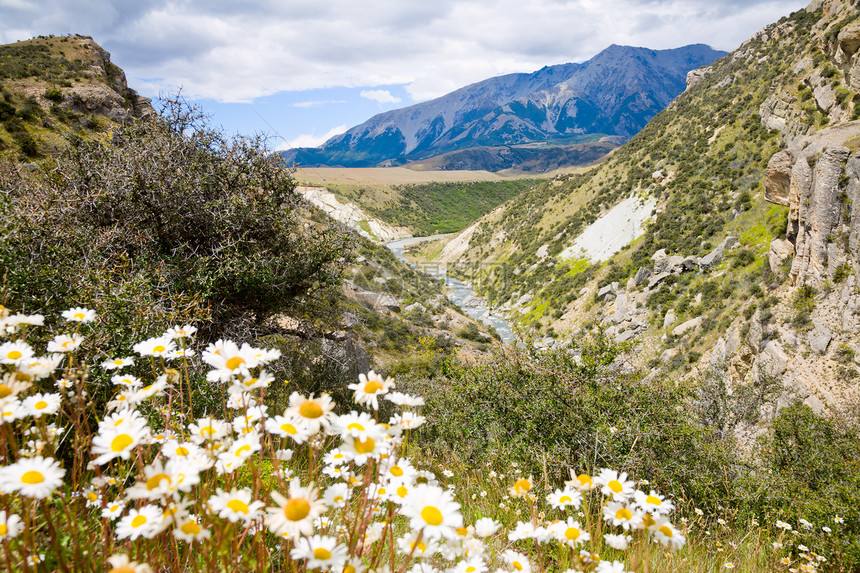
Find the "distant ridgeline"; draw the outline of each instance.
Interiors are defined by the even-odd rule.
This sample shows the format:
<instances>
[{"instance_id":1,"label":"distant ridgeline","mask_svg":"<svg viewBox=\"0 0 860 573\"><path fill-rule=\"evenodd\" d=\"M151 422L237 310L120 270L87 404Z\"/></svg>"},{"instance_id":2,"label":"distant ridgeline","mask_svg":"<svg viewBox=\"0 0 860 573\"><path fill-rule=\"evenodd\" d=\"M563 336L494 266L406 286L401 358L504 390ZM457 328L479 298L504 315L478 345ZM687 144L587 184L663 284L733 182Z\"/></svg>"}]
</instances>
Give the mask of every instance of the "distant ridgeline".
<instances>
[{"instance_id":1,"label":"distant ridgeline","mask_svg":"<svg viewBox=\"0 0 860 573\"><path fill-rule=\"evenodd\" d=\"M489 79L470 85L433 100L380 114L315 148L300 148L282 152L286 161L308 166L364 167L401 164L447 154L447 159L433 166L440 169L483 169L496 170L517 166L525 162L540 163L543 168L592 161L625 139L639 132L652 118L685 89L687 72L706 65L727 54L700 44L668 50L660 50L612 45L587 62L549 66L530 74L510 74ZM518 146L540 143L553 152L550 162L536 160L533 146L528 156L510 151ZM450 154L477 147L485 148L481 154ZM578 153L559 153L558 148L576 146Z\"/></svg>"}]
</instances>

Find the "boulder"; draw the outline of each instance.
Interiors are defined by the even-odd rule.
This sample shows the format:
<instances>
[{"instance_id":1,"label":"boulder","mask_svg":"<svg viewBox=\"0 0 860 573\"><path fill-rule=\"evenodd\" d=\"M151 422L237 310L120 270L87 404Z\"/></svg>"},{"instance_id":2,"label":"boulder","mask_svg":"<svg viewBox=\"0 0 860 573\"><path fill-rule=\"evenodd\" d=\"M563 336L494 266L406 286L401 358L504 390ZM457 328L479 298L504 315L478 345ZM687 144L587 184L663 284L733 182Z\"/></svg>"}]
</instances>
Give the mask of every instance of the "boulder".
<instances>
[{"instance_id":1,"label":"boulder","mask_svg":"<svg viewBox=\"0 0 860 573\"><path fill-rule=\"evenodd\" d=\"M770 244L768 255L768 261L771 271L776 274L779 272L785 260L795 255L794 245L789 241L785 239L774 239Z\"/></svg>"},{"instance_id":2,"label":"boulder","mask_svg":"<svg viewBox=\"0 0 860 573\"><path fill-rule=\"evenodd\" d=\"M725 250L729 249L738 244L737 238L732 236L727 236L714 250L699 261L699 266L702 271L706 271L718 264L722 261L725 255Z\"/></svg>"},{"instance_id":3,"label":"boulder","mask_svg":"<svg viewBox=\"0 0 860 573\"><path fill-rule=\"evenodd\" d=\"M616 342L621 343L626 342L634 338L636 334L634 330L626 330L617 334L615 337Z\"/></svg>"},{"instance_id":4,"label":"boulder","mask_svg":"<svg viewBox=\"0 0 860 573\"><path fill-rule=\"evenodd\" d=\"M677 321L677 316L674 310L670 309L664 317L663 328L667 328L673 324Z\"/></svg>"},{"instance_id":5,"label":"boulder","mask_svg":"<svg viewBox=\"0 0 860 573\"><path fill-rule=\"evenodd\" d=\"M647 286L649 289L655 286L661 282L665 279L670 276L671 273L665 272L652 276L650 279Z\"/></svg>"},{"instance_id":6,"label":"boulder","mask_svg":"<svg viewBox=\"0 0 860 573\"><path fill-rule=\"evenodd\" d=\"M699 258L695 256L691 255L683 259L681 263L682 269L684 271L690 271L698 269Z\"/></svg>"},{"instance_id":7,"label":"boulder","mask_svg":"<svg viewBox=\"0 0 860 573\"><path fill-rule=\"evenodd\" d=\"M763 372L768 375L774 377L779 377L786 371L790 358L787 353L783 350L781 345L778 341L770 340L765 345L764 349L762 350L761 357Z\"/></svg>"},{"instance_id":8,"label":"boulder","mask_svg":"<svg viewBox=\"0 0 860 573\"><path fill-rule=\"evenodd\" d=\"M813 321L813 328L809 333L807 339L810 348L819 355L824 355L826 352L832 338L832 334L829 328L824 323L817 321Z\"/></svg>"},{"instance_id":9,"label":"boulder","mask_svg":"<svg viewBox=\"0 0 860 573\"><path fill-rule=\"evenodd\" d=\"M839 49L842 53L846 61L854 55L860 47L860 23L854 23L846 26L840 31L837 37L838 45Z\"/></svg>"},{"instance_id":10,"label":"boulder","mask_svg":"<svg viewBox=\"0 0 860 573\"><path fill-rule=\"evenodd\" d=\"M653 275L652 271L644 267L640 267L634 277L634 281L637 286L642 284L649 279Z\"/></svg>"},{"instance_id":11,"label":"boulder","mask_svg":"<svg viewBox=\"0 0 860 573\"><path fill-rule=\"evenodd\" d=\"M688 332L695 329L700 325L702 321L702 317L700 316L684 322L677 326L673 329L672 334L677 337L682 336Z\"/></svg>"},{"instance_id":12,"label":"boulder","mask_svg":"<svg viewBox=\"0 0 860 573\"><path fill-rule=\"evenodd\" d=\"M618 282L613 282L603 287L598 291L597 295L599 299L603 300L607 300L616 296L618 289Z\"/></svg>"},{"instance_id":13,"label":"boulder","mask_svg":"<svg viewBox=\"0 0 860 573\"><path fill-rule=\"evenodd\" d=\"M664 363L671 361L674 358L678 356L679 352L678 348L671 348L663 351L660 356L660 361Z\"/></svg>"}]
</instances>

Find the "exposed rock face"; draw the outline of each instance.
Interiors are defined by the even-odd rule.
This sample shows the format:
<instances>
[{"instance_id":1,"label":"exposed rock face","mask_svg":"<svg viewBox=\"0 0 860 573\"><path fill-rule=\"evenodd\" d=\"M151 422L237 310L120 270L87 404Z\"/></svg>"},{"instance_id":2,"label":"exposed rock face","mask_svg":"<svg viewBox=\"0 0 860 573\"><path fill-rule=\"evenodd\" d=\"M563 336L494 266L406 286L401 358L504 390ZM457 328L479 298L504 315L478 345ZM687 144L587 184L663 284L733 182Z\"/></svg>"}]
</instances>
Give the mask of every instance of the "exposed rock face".
<instances>
[{"instance_id":1,"label":"exposed rock face","mask_svg":"<svg viewBox=\"0 0 860 573\"><path fill-rule=\"evenodd\" d=\"M88 36L74 36L76 40L93 54L93 64L87 73L104 80L105 84L86 84L74 86L67 91L72 95L71 107L79 111L103 115L120 122L128 121L133 118L144 118L154 114L150 99L141 96L134 90L128 87L124 71L110 62L110 54Z\"/></svg>"},{"instance_id":2,"label":"exposed rock face","mask_svg":"<svg viewBox=\"0 0 860 573\"><path fill-rule=\"evenodd\" d=\"M768 201L785 206L789 206L789 189L791 176L792 160L791 155L786 149L775 154L770 160L767 167L765 187L765 197Z\"/></svg>"},{"instance_id":3,"label":"exposed rock face","mask_svg":"<svg viewBox=\"0 0 860 573\"><path fill-rule=\"evenodd\" d=\"M697 84L707 75L712 71L712 66L704 66L699 68L689 71L686 76L686 91L690 89Z\"/></svg>"}]
</instances>

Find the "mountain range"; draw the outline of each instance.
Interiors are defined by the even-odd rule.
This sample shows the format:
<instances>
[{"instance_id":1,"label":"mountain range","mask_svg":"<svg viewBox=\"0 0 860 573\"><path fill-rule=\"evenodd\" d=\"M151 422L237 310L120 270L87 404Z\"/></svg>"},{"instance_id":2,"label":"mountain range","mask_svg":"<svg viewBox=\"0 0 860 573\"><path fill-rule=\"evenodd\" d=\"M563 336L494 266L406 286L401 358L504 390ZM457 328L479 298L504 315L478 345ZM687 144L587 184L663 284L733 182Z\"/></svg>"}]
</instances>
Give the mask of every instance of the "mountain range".
<instances>
[{"instance_id":1,"label":"mountain range","mask_svg":"<svg viewBox=\"0 0 860 573\"><path fill-rule=\"evenodd\" d=\"M364 167L401 164L474 147L506 147L546 142L553 146L594 142L600 135L629 137L635 134L686 87L686 75L692 70L709 64L726 54L701 43L669 50L652 50L644 48L612 45L586 62L547 66L535 72L510 74L492 78L467 86L436 99L380 114L315 148L298 148L284 152L285 160L305 166L323 166Z\"/></svg>"}]
</instances>

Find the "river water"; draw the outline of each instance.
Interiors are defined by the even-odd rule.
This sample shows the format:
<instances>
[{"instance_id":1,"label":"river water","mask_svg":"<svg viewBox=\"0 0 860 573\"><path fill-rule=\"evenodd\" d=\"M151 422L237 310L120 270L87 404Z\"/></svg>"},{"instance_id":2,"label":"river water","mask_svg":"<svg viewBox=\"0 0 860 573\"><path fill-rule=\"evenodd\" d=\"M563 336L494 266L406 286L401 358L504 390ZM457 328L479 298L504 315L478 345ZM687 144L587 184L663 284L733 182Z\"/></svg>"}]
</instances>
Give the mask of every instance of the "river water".
<instances>
[{"instance_id":1,"label":"river water","mask_svg":"<svg viewBox=\"0 0 860 573\"><path fill-rule=\"evenodd\" d=\"M446 285L445 294L452 302L458 306L470 317L493 327L500 336L502 341L507 344L513 344L516 340L510 322L498 313L491 310L485 298L477 296L472 285L447 274L447 265L443 263L414 263L406 259L404 255L404 249L413 245L446 237L451 235L436 235L425 237L411 237L384 243L398 258L413 267L432 276L437 279L444 279Z\"/></svg>"}]
</instances>

